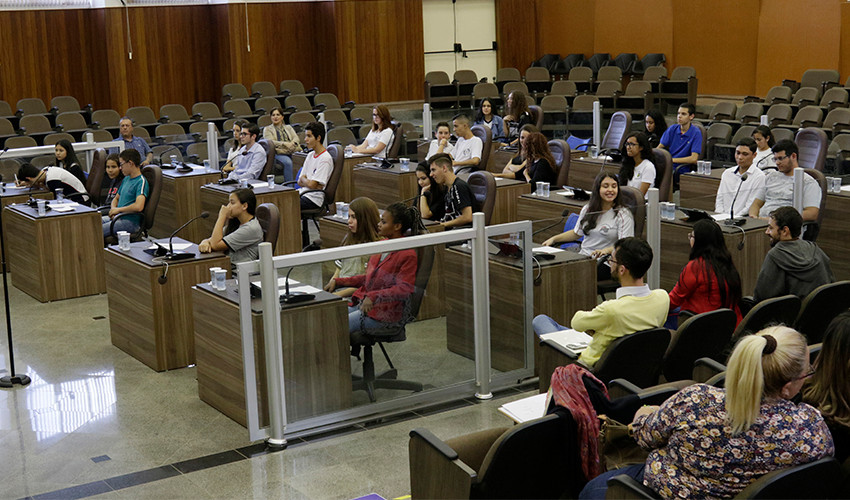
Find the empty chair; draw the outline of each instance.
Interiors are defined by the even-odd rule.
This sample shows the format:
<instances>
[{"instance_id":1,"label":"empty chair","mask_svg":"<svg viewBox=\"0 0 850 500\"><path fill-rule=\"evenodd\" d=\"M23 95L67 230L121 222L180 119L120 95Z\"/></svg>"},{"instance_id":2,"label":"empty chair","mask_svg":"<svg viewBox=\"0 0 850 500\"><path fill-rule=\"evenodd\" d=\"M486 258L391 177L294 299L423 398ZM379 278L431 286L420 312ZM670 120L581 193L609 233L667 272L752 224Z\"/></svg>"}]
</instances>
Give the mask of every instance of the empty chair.
<instances>
[{"instance_id":1,"label":"empty chair","mask_svg":"<svg viewBox=\"0 0 850 500\"><path fill-rule=\"evenodd\" d=\"M299 80L282 80L279 86L281 96L299 95L315 95L320 91L316 86L306 91L303 83Z\"/></svg>"},{"instance_id":2,"label":"empty chair","mask_svg":"<svg viewBox=\"0 0 850 500\"><path fill-rule=\"evenodd\" d=\"M791 104L800 108L811 105L814 105L818 103L821 97L819 89L811 87L801 87L793 96Z\"/></svg>"},{"instance_id":3,"label":"empty chair","mask_svg":"<svg viewBox=\"0 0 850 500\"><path fill-rule=\"evenodd\" d=\"M621 84L622 80L623 71L617 66L605 66L600 68L596 78L596 82L609 81L615 81Z\"/></svg>"},{"instance_id":4,"label":"empty chair","mask_svg":"<svg viewBox=\"0 0 850 500\"><path fill-rule=\"evenodd\" d=\"M603 114L606 110L612 112L615 108L615 103L617 98L621 92L621 84L617 81L604 81L602 82L598 82L595 93L603 109Z\"/></svg>"},{"instance_id":5,"label":"empty chair","mask_svg":"<svg viewBox=\"0 0 850 500\"><path fill-rule=\"evenodd\" d=\"M717 144L731 144L732 126L727 123L721 123L717 122L710 125L706 133L706 150L703 152L705 157L709 160L714 160L714 146Z\"/></svg>"},{"instance_id":6,"label":"empty chair","mask_svg":"<svg viewBox=\"0 0 850 500\"><path fill-rule=\"evenodd\" d=\"M170 124L162 124L157 126L155 130L155 136L166 142L172 143L175 142L186 142L186 135L183 127L177 124L168 123Z\"/></svg>"},{"instance_id":7,"label":"empty chair","mask_svg":"<svg viewBox=\"0 0 850 500\"><path fill-rule=\"evenodd\" d=\"M836 108L846 108L848 105L848 100L850 97L847 90L841 87L833 87L824 92L819 104L827 112Z\"/></svg>"},{"instance_id":8,"label":"empty chair","mask_svg":"<svg viewBox=\"0 0 850 500\"><path fill-rule=\"evenodd\" d=\"M596 76L598 72L601 68L610 64L611 62L610 53L596 53L586 60L584 64L592 70L594 77Z\"/></svg>"},{"instance_id":9,"label":"empty chair","mask_svg":"<svg viewBox=\"0 0 850 500\"><path fill-rule=\"evenodd\" d=\"M190 125L195 122L189 115L185 107L181 104L167 104L160 107L159 113L160 119L159 121L163 123L175 123L184 127L184 129L188 131Z\"/></svg>"},{"instance_id":10,"label":"empty chair","mask_svg":"<svg viewBox=\"0 0 850 500\"><path fill-rule=\"evenodd\" d=\"M70 141L72 142L81 140L84 134L89 128L89 127L84 118L79 112L63 112L56 116L56 122L57 128L73 136L74 140Z\"/></svg>"},{"instance_id":11,"label":"empty chair","mask_svg":"<svg viewBox=\"0 0 850 500\"><path fill-rule=\"evenodd\" d=\"M222 86L222 97L226 100L234 98L247 98L251 96L248 90L243 84L239 83L229 83Z\"/></svg>"},{"instance_id":12,"label":"empty chair","mask_svg":"<svg viewBox=\"0 0 850 500\"><path fill-rule=\"evenodd\" d=\"M683 321L673 335L662 365L662 374L667 382L690 379L697 359L708 357L720 361L724 347L728 345L736 325L737 317L734 311L724 308L695 315Z\"/></svg>"},{"instance_id":13,"label":"empty chair","mask_svg":"<svg viewBox=\"0 0 850 500\"><path fill-rule=\"evenodd\" d=\"M574 83L578 92L589 92L591 89L591 84L593 80L594 74L592 69L586 66L578 66L580 67L575 67L570 70L567 79Z\"/></svg>"},{"instance_id":14,"label":"empty chair","mask_svg":"<svg viewBox=\"0 0 850 500\"><path fill-rule=\"evenodd\" d=\"M20 131L33 138L39 143L42 143L44 136L56 132L45 115L25 115L20 118L19 127Z\"/></svg>"},{"instance_id":15,"label":"empty chair","mask_svg":"<svg viewBox=\"0 0 850 500\"><path fill-rule=\"evenodd\" d=\"M239 98L234 98L225 102L223 107L225 116L235 117L254 122L258 119L258 115L254 113L251 107L245 99Z\"/></svg>"},{"instance_id":16,"label":"empty chair","mask_svg":"<svg viewBox=\"0 0 850 500\"><path fill-rule=\"evenodd\" d=\"M563 140L555 139L557 140L550 140L548 143L549 148L555 162L555 167L557 175L556 186L563 186L568 184L569 172L571 158L571 154L570 146Z\"/></svg>"},{"instance_id":17,"label":"empty chair","mask_svg":"<svg viewBox=\"0 0 850 500\"><path fill-rule=\"evenodd\" d=\"M198 136L205 137L209 127L209 122L197 121L190 124L189 129L189 134L197 134ZM220 133L219 129L216 131Z\"/></svg>"},{"instance_id":18,"label":"empty chair","mask_svg":"<svg viewBox=\"0 0 850 500\"><path fill-rule=\"evenodd\" d=\"M571 134L582 138L586 138L592 136L592 115L593 103L598 101L598 97L591 95L579 95L574 100L571 107L568 112L568 128Z\"/></svg>"},{"instance_id":19,"label":"empty chair","mask_svg":"<svg viewBox=\"0 0 850 500\"><path fill-rule=\"evenodd\" d=\"M515 68L499 68L496 75L495 82L500 92L503 92L503 88L506 83L511 82L518 82L522 80L519 70Z\"/></svg>"},{"instance_id":20,"label":"empty chair","mask_svg":"<svg viewBox=\"0 0 850 500\"><path fill-rule=\"evenodd\" d=\"M543 116L543 122L540 130L550 138L554 135L563 136L566 130L568 104L566 98L561 95L548 95L543 98L540 105Z\"/></svg>"},{"instance_id":21,"label":"empty chair","mask_svg":"<svg viewBox=\"0 0 850 500\"><path fill-rule=\"evenodd\" d=\"M161 123L157 118L151 108L146 106L136 106L128 109L125 115L132 120L134 127L143 127L147 129L149 133L154 133L156 126Z\"/></svg>"},{"instance_id":22,"label":"empty chair","mask_svg":"<svg viewBox=\"0 0 850 500\"><path fill-rule=\"evenodd\" d=\"M424 89L425 100L429 103L432 108L441 109L455 107L458 105L458 93L457 86L450 81L448 74L442 71L432 71L425 74Z\"/></svg>"},{"instance_id":23,"label":"empty chair","mask_svg":"<svg viewBox=\"0 0 850 500\"><path fill-rule=\"evenodd\" d=\"M356 107L350 111L350 122L355 123L372 124L372 107Z\"/></svg>"},{"instance_id":24,"label":"empty chair","mask_svg":"<svg viewBox=\"0 0 850 500\"><path fill-rule=\"evenodd\" d=\"M478 170L470 174L467 181L473 196L473 211L481 211L485 217L485 225L489 225L491 220L496 198L496 184L495 177L489 172L485 170Z\"/></svg>"},{"instance_id":25,"label":"empty chair","mask_svg":"<svg viewBox=\"0 0 850 500\"><path fill-rule=\"evenodd\" d=\"M327 132L328 144L338 143L343 146L350 145L356 145L358 142L351 128L333 128Z\"/></svg>"},{"instance_id":26,"label":"empty chair","mask_svg":"<svg viewBox=\"0 0 850 500\"><path fill-rule=\"evenodd\" d=\"M835 70L815 69L809 69L804 72L800 81L788 80L783 80L782 84L789 87L796 92L799 88L806 87L816 88L820 93L824 92L832 86L838 85L840 77L839 72Z\"/></svg>"},{"instance_id":27,"label":"empty chair","mask_svg":"<svg viewBox=\"0 0 850 500\"><path fill-rule=\"evenodd\" d=\"M115 138L109 131L105 130L94 130L89 132L93 134L93 140L96 142L108 142L114 140Z\"/></svg>"},{"instance_id":28,"label":"empty chair","mask_svg":"<svg viewBox=\"0 0 850 500\"><path fill-rule=\"evenodd\" d=\"M214 102L199 102L192 105L192 110L193 118L200 121L213 122L220 131L223 123L227 120L227 117L223 117L219 108Z\"/></svg>"},{"instance_id":29,"label":"empty chair","mask_svg":"<svg viewBox=\"0 0 850 500\"><path fill-rule=\"evenodd\" d=\"M791 123L793 111L790 105L786 104L775 104L770 106L767 112L768 123L771 128L777 127L777 126Z\"/></svg>"},{"instance_id":30,"label":"empty chair","mask_svg":"<svg viewBox=\"0 0 850 500\"><path fill-rule=\"evenodd\" d=\"M759 124L761 115L764 113L764 107L761 103L755 102L748 102L750 103L745 103L738 108L736 118L741 124L750 123Z\"/></svg>"},{"instance_id":31,"label":"empty chair","mask_svg":"<svg viewBox=\"0 0 850 500\"><path fill-rule=\"evenodd\" d=\"M822 130L818 128L802 128L797 133L794 140L799 150L798 157L798 163L801 168L811 168L822 172L828 147L828 139L826 133Z\"/></svg>"},{"instance_id":32,"label":"empty chair","mask_svg":"<svg viewBox=\"0 0 850 500\"><path fill-rule=\"evenodd\" d=\"M316 117L311 113L307 111L302 111L300 112L292 113L289 118L290 118L290 123L298 132L305 125L312 122L316 122Z\"/></svg>"},{"instance_id":33,"label":"empty chair","mask_svg":"<svg viewBox=\"0 0 850 500\"><path fill-rule=\"evenodd\" d=\"M54 145L61 140L67 140L72 143L75 142L74 137L70 134L62 132L63 133L54 133L46 135L43 139L43 145L47 146Z\"/></svg>"},{"instance_id":34,"label":"empty chair","mask_svg":"<svg viewBox=\"0 0 850 500\"><path fill-rule=\"evenodd\" d=\"M254 82L251 89L252 95L257 98L266 97L272 97L278 95L278 90L274 83L267 81L260 81L258 82Z\"/></svg>"},{"instance_id":35,"label":"empty chair","mask_svg":"<svg viewBox=\"0 0 850 500\"><path fill-rule=\"evenodd\" d=\"M475 95L473 90L479 80L476 74L473 70L462 70L456 70L453 76L453 81L457 86L457 90L459 102L458 106L471 106L471 102L474 102L468 96Z\"/></svg>"},{"instance_id":36,"label":"empty chair","mask_svg":"<svg viewBox=\"0 0 850 500\"><path fill-rule=\"evenodd\" d=\"M50 111L56 115L67 112L83 113L86 117L90 115L92 108L91 104L87 104L84 108L80 106L79 102L74 96L57 96L52 98L50 103L51 107Z\"/></svg>"},{"instance_id":37,"label":"empty chair","mask_svg":"<svg viewBox=\"0 0 850 500\"><path fill-rule=\"evenodd\" d=\"M100 197L101 193L101 188L105 174L105 165L107 156L107 151L102 148L97 148L92 155L92 161L90 165L88 175L86 179L85 186L86 192L88 193L93 206L101 206L101 201Z\"/></svg>"},{"instance_id":38,"label":"empty chair","mask_svg":"<svg viewBox=\"0 0 850 500\"><path fill-rule=\"evenodd\" d=\"M785 128L771 128L771 135L773 135L775 142L786 139L790 140L794 140L795 134L793 130Z\"/></svg>"},{"instance_id":39,"label":"empty chair","mask_svg":"<svg viewBox=\"0 0 850 500\"><path fill-rule=\"evenodd\" d=\"M648 53L640 60L635 62L632 69L632 73L636 75L644 75L647 70L654 67L659 67L663 68L666 61L666 56L662 53ZM665 70L665 77L666 75L666 68Z\"/></svg>"},{"instance_id":40,"label":"empty chair","mask_svg":"<svg viewBox=\"0 0 850 500\"><path fill-rule=\"evenodd\" d=\"M119 129L121 116L117 111L110 109L103 109L101 110L96 110L92 112L92 127L94 128L106 130L115 136Z\"/></svg>"},{"instance_id":41,"label":"empty chair","mask_svg":"<svg viewBox=\"0 0 850 500\"><path fill-rule=\"evenodd\" d=\"M829 111L822 124L821 128L826 133L828 137L834 137L843 131L850 130L850 109L846 108L836 108Z\"/></svg>"},{"instance_id":42,"label":"empty chair","mask_svg":"<svg viewBox=\"0 0 850 500\"><path fill-rule=\"evenodd\" d=\"M207 142L198 142L187 145L186 150L187 161L192 163L199 164L205 160L209 159L208 152Z\"/></svg>"},{"instance_id":43,"label":"empty chair","mask_svg":"<svg viewBox=\"0 0 850 500\"><path fill-rule=\"evenodd\" d=\"M616 109L621 110L628 111L634 114L638 114L642 115L652 108L652 100L651 96L652 88L651 83L647 81L637 80L629 82L624 93L618 96L616 100Z\"/></svg>"},{"instance_id":44,"label":"empty chair","mask_svg":"<svg viewBox=\"0 0 850 500\"><path fill-rule=\"evenodd\" d=\"M330 110L335 109L344 109L349 110L355 107L354 101L348 101L341 105L336 95L329 93L319 93L314 96L314 106L318 109L326 109Z\"/></svg>"},{"instance_id":45,"label":"empty chair","mask_svg":"<svg viewBox=\"0 0 850 500\"><path fill-rule=\"evenodd\" d=\"M312 105L306 96L302 95L293 95L285 98L285 110L287 113L304 112L308 112L315 111Z\"/></svg>"},{"instance_id":46,"label":"empty chair","mask_svg":"<svg viewBox=\"0 0 850 500\"><path fill-rule=\"evenodd\" d=\"M18 135L11 121L6 118L0 118L0 148L2 148L4 143L7 138L16 136Z\"/></svg>"},{"instance_id":47,"label":"empty chair","mask_svg":"<svg viewBox=\"0 0 850 500\"><path fill-rule=\"evenodd\" d=\"M729 120L736 117L737 107L734 102L726 101L721 101L714 105L708 115L707 119L698 120L701 122L707 124L714 121L723 120Z\"/></svg>"},{"instance_id":48,"label":"empty chair","mask_svg":"<svg viewBox=\"0 0 850 500\"><path fill-rule=\"evenodd\" d=\"M677 105L687 102L692 103L696 103L697 87L696 71L693 67L685 66L680 66L675 68L671 74L669 79L660 81L659 90L659 100L662 105Z\"/></svg>"},{"instance_id":49,"label":"empty chair","mask_svg":"<svg viewBox=\"0 0 850 500\"><path fill-rule=\"evenodd\" d=\"M600 147L603 149L612 149L621 150L624 144L631 127L631 114L623 111L617 111L612 116Z\"/></svg>"},{"instance_id":50,"label":"empty chair","mask_svg":"<svg viewBox=\"0 0 850 500\"><path fill-rule=\"evenodd\" d=\"M578 91L575 82L567 80L554 81L549 95L559 95L567 97L569 100L577 95Z\"/></svg>"},{"instance_id":51,"label":"empty chair","mask_svg":"<svg viewBox=\"0 0 850 500\"><path fill-rule=\"evenodd\" d=\"M10 149L17 149L21 148L34 147L39 146L34 138L27 136L15 136L7 138L5 142L4 147Z\"/></svg>"},{"instance_id":52,"label":"empty chair","mask_svg":"<svg viewBox=\"0 0 850 500\"><path fill-rule=\"evenodd\" d=\"M531 67L526 70L525 81L528 87L528 89L533 95L545 94L549 92L551 88L552 80L549 71L546 67Z\"/></svg>"},{"instance_id":53,"label":"empty chair","mask_svg":"<svg viewBox=\"0 0 850 500\"><path fill-rule=\"evenodd\" d=\"M16 106L17 112L25 116L28 115L45 115L49 114L44 102L39 98L24 98L17 101Z\"/></svg>"},{"instance_id":54,"label":"empty chair","mask_svg":"<svg viewBox=\"0 0 850 500\"><path fill-rule=\"evenodd\" d=\"M647 68L643 75L642 80L646 81L655 82L664 79L668 78L668 73L666 68L662 66L653 66Z\"/></svg>"},{"instance_id":55,"label":"empty chair","mask_svg":"<svg viewBox=\"0 0 850 500\"><path fill-rule=\"evenodd\" d=\"M256 114L266 115L270 113L273 108L277 107L282 109L283 108L278 98L271 96L265 96L259 98L254 102L255 106L254 110Z\"/></svg>"},{"instance_id":56,"label":"empty chair","mask_svg":"<svg viewBox=\"0 0 850 500\"><path fill-rule=\"evenodd\" d=\"M792 90L786 86L774 86L770 90L763 101L769 106L776 104L790 104L793 97Z\"/></svg>"}]
</instances>

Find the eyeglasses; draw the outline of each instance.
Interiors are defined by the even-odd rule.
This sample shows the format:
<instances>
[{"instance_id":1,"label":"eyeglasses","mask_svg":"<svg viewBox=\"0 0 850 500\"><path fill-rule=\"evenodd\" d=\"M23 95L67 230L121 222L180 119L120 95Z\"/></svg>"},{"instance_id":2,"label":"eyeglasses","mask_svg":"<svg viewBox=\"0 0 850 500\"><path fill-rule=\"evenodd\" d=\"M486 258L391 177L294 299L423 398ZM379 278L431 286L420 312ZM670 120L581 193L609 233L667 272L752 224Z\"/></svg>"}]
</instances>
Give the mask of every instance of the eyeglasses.
<instances>
[{"instance_id":1,"label":"eyeglasses","mask_svg":"<svg viewBox=\"0 0 850 500\"><path fill-rule=\"evenodd\" d=\"M789 156L780 156L774 155L774 160L775 162L779 162L784 161L784 160L789 158Z\"/></svg>"},{"instance_id":2,"label":"eyeglasses","mask_svg":"<svg viewBox=\"0 0 850 500\"><path fill-rule=\"evenodd\" d=\"M123 162L119 162L119 167L123 167L123 166L128 163L125 161Z\"/></svg>"},{"instance_id":3,"label":"eyeglasses","mask_svg":"<svg viewBox=\"0 0 850 500\"><path fill-rule=\"evenodd\" d=\"M794 379L794 381L804 380L814 375L815 373L814 367L810 366L809 370L806 374L801 376Z\"/></svg>"},{"instance_id":4,"label":"eyeglasses","mask_svg":"<svg viewBox=\"0 0 850 500\"><path fill-rule=\"evenodd\" d=\"M244 131L239 133L240 136L246 136L251 135L249 134L251 133L247 132Z\"/></svg>"},{"instance_id":5,"label":"eyeglasses","mask_svg":"<svg viewBox=\"0 0 850 500\"><path fill-rule=\"evenodd\" d=\"M627 147L638 147L639 145L638 143L626 142L625 145Z\"/></svg>"}]
</instances>

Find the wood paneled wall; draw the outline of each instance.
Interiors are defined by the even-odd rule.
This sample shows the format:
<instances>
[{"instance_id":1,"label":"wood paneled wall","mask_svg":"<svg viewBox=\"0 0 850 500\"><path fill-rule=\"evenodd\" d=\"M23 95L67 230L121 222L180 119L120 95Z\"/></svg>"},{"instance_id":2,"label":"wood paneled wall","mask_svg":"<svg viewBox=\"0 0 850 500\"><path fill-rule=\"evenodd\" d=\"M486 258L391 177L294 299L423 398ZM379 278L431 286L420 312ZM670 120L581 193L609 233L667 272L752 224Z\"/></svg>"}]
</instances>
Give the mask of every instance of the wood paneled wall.
<instances>
[{"instance_id":1,"label":"wood paneled wall","mask_svg":"<svg viewBox=\"0 0 850 500\"><path fill-rule=\"evenodd\" d=\"M496 0L499 14L507 13L504 22L497 23L497 36L500 42L499 66L514 66L523 71L531 61L546 53L568 54L578 52L588 55L599 52L609 52L613 57L622 52L636 52L640 56L650 52L664 52L667 57L667 67L694 66L699 78L699 92L703 94L762 95L784 78L798 79L808 68L832 68L840 70L844 79L850 76L850 4L838 0Z\"/></svg>"},{"instance_id":2,"label":"wood paneled wall","mask_svg":"<svg viewBox=\"0 0 850 500\"><path fill-rule=\"evenodd\" d=\"M131 106L147 105L157 111L162 104L179 103L188 108L197 101L220 102L222 84L240 81L248 87L255 81L267 80L277 84L284 79L299 79L308 87L337 94L340 99L370 102L422 99L424 67L421 0L338 0L319 2L248 3L250 48L248 52L245 4L129 8L129 18L132 37L132 60L129 56L124 8L32 11L0 11L0 26L16 29L0 29L0 98L13 105L22 97L41 97L46 103L57 95L74 95L83 104L122 111Z\"/></svg>"}]
</instances>

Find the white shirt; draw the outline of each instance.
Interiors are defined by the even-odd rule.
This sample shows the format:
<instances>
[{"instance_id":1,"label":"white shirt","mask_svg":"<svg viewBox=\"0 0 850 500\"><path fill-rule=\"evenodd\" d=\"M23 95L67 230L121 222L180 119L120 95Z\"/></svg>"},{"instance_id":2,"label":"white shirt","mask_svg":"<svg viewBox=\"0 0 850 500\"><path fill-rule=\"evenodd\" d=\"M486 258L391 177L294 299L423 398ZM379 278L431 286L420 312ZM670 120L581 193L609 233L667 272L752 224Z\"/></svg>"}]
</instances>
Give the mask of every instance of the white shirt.
<instances>
[{"instance_id":1,"label":"white shirt","mask_svg":"<svg viewBox=\"0 0 850 500\"><path fill-rule=\"evenodd\" d=\"M459 162L466 161L476 157L480 161L483 148L483 144L480 138L473 136L472 138L466 139L462 137L457 140L452 154L454 161ZM455 174L461 168L467 168L472 166L470 165L463 167L454 167ZM478 167L482 167L480 164Z\"/></svg>"},{"instance_id":2,"label":"white shirt","mask_svg":"<svg viewBox=\"0 0 850 500\"><path fill-rule=\"evenodd\" d=\"M632 179L628 181L627 185L639 189L643 183L648 183L651 188L654 184L656 175L655 167L650 160L644 160L635 167ZM644 197L648 199L648 190Z\"/></svg>"},{"instance_id":3,"label":"white shirt","mask_svg":"<svg viewBox=\"0 0 850 500\"><path fill-rule=\"evenodd\" d=\"M753 161L753 165L761 169L771 167L775 168L776 166L772 150L769 148L763 151L757 149L756 155Z\"/></svg>"},{"instance_id":4,"label":"white shirt","mask_svg":"<svg viewBox=\"0 0 850 500\"><path fill-rule=\"evenodd\" d=\"M312 152L308 153L302 168L302 175L306 176L308 180L315 181L323 185L322 190L327 183L333 170L333 159L329 152L326 150L317 156ZM300 187L298 192L321 208L324 198L324 193L317 191L304 193L312 188L304 187Z\"/></svg>"},{"instance_id":5,"label":"white shirt","mask_svg":"<svg viewBox=\"0 0 850 500\"><path fill-rule=\"evenodd\" d=\"M386 145L383 150L373 155L382 158L386 158L393 136L393 132L392 128L388 127L381 131L371 130L370 131L365 139L366 146L370 149L377 147L379 143Z\"/></svg>"},{"instance_id":6,"label":"white shirt","mask_svg":"<svg viewBox=\"0 0 850 500\"><path fill-rule=\"evenodd\" d=\"M435 139L431 141L427 155L426 160L430 159L433 156L437 154L439 146L439 140ZM447 142L446 146L444 146L443 153L451 155L454 148L450 142Z\"/></svg>"},{"instance_id":7,"label":"white shirt","mask_svg":"<svg viewBox=\"0 0 850 500\"><path fill-rule=\"evenodd\" d=\"M746 171L748 179L741 184L742 174L738 172L738 167L730 167L723 172L716 196L715 212L728 215L732 207L732 202L735 198L734 211L735 217L747 216L749 209L758 194L764 187L766 173L752 164ZM737 198L734 197L738 191Z\"/></svg>"},{"instance_id":8,"label":"white shirt","mask_svg":"<svg viewBox=\"0 0 850 500\"><path fill-rule=\"evenodd\" d=\"M783 206L793 206L793 176L788 176L778 171L770 171L766 174L764 187L756 194L756 198L765 201L759 212L759 217L768 217L773 210ZM803 174L803 208L814 207L820 208L822 191L819 184L809 174Z\"/></svg>"}]
</instances>

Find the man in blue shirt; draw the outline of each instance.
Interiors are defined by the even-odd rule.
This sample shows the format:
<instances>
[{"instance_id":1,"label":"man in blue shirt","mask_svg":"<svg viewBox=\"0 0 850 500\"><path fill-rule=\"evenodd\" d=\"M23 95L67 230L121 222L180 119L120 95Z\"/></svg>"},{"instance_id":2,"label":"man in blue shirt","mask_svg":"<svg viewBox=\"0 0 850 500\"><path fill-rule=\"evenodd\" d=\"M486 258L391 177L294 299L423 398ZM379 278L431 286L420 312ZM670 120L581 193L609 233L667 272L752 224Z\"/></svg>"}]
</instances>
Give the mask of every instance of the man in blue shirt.
<instances>
[{"instance_id":1,"label":"man in blue shirt","mask_svg":"<svg viewBox=\"0 0 850 500\"><path fill-rule=\"evenodd\" d=\"M124 141L125 150L129 149L133 149L139 152L141 158L144 158L138 166L141 167L145 166L151 163L153 158L152 150L151 149L144 139L134 136L134 129L131 118L123 117L119 123L121 137Z\"/></svg>"},{"instance_id":2,"label":"man in blue shirt","mask_svg":"<svg viewBox=\"0 0 850 500\"><path fill-rule=\"evenodd\" d=\"M119 166L125 177L120 186L118 193L112 202L108 217L113 219L120 214L127 213L133 215L125 215L114 221L114 227L111 220L104 220L103 225L104 238L115 235L119 231L135 232L139 230L142 218L140 214L145 208L146 198L149 194L150 187L139 166L141 156L136 149L126 149L119 154Z\"/></svg>"},{"instance_id":3,"label":"man in blue shirt","mask_svg":"<svg viewBox=\"0 0 850 500\"><path fill-rule=\"evenodd\" d=\"M695 114L695 106L690 103L684 103L678 108L677 117L678 126L669 126L662 136L659 147L667 149L670 153L674 164L674 188L678 190L679 177L682 173L692 171L701 153L702 141L702 135L700 129L691 123Z\"/></svg>"}]
</instances>

